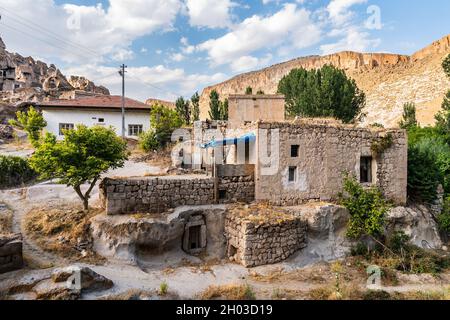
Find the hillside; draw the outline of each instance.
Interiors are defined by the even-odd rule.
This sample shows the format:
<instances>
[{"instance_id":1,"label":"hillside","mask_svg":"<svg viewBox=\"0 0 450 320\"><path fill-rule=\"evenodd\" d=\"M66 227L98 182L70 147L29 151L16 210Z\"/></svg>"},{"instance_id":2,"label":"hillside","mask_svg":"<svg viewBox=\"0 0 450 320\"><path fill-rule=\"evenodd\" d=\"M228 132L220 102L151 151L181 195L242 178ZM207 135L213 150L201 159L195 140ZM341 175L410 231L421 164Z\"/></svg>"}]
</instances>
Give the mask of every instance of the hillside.
<instances>
[{"instance_id":1,"label":"hillside","mask_svg":"<svg viewBox=\"0 0 450 320\"><path fill-rule=\"evenodd\" d=\"M364 111L367 115L364 124L370 124L376 122L389 127L396 126L402 114L402 107L405 102L416 102L418 110L418 120L422 125L432 124L434 120L434 114L439 111L444 94L450 87L450 81L445 75L441 67L442 60L450 51L450 34L410 56L393 54L377 53L360 53L347 51L325 56L312 56L299 58L260 70L239 75L225 82L205 88L202 93L200 101L201 115L202 120L207 117L209 106L209 94L213 89L217 90L222 98L226 97L230 94L243 93L248 85L255 91L262 89L266 94L276 93L278 82L293 69L302 67L308 69L319 68L326 64L331 64L344 70L348 76L354 78L358 85L367 94L367 105Z\"/></svg>"}]
</instances>

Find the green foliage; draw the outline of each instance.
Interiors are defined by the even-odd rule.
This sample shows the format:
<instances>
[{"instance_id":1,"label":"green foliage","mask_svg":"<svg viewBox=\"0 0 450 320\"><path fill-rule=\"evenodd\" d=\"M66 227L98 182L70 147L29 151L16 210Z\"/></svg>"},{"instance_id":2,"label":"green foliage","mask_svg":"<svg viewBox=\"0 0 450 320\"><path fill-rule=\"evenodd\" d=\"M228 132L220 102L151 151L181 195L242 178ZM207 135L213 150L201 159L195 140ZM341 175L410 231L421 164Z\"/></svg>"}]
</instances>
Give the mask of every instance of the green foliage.
<instances>
[{"instance_id":1,"label":"green foliage","mask_svg":"<svg viewBox=\"0 0 450 320\"><path fill-rule=\"evenodd\" d=\"M198 92L196 92L191 98L191 108L192 106L191 115L191 122L194 122L199 120L200 114L199 102L200 98Z\"/></svg>"},{"instance_id":2,"label":"green foliage","mask_svg":"<svg viewBox=\"0 0 450 320\"><path fill-rule=\"evenodd\" d=\"M163 296L167 294L168 292L168 284L166 282L162 282L160 285L159 291L159 295Z\"/></svg>"},{"instance_id":3,"label":"green foliage","mask_svg":"<svg viewBox=\"0 0 450 320\"><path fill-rule=\"evenodd\" d=\"M302 68L293 70L278 83L278 92L285 95L286 99L286 110L289 115L307 117L333 117L341 120L347 124L356 120L362 115L361 111L365 104L365 95L357 86L354 80L348 78L344 72L330 65L326 65L320 69L308 71Z\"/></svg>"},{"instance_id":4,"label":"green foliage","mask_svg":"<svg viewBox=\"0 0 450 320\"><path fill-rule=\"evenodd\" d=\"M430 202L434 201L436 197L436 191L439 184L443 186L445 193L450 193L450 147L447 141L447 136L442 134L439 128L434 128L430 127L424 128L416 127L409 130L408 160L408 194L410 198L417 201Z\"/></svg>"},{"instance_id":5,"label":"green foliage","mask_svg":"<svg viewBox=\"0 0 450 320\"><path fill-rule=\"evenodd\" d=\"M248 95L252 95L253 91L252 87L248 86L245 91L245 94Z\"/></svg>"},{"instance_id":6,"label":"green foliage","mask_svg":"<svg viewBox=\"0 0 450 320\"><path fill-rule=\"evenodd\" d=\"M444 68L444 71L449 78L450 76L450 53L444 60L442 64L443 70Z\"/></svg>"},{"instance_id":7,"label":"green foliage","mask_svg":"<svg viewBox=\"0 0 450 320\"><path fill-rule=\"evenodd\" d=\"M379 123L374 123L370 125L371 127L376 128L384 128L384 125Z\"/></svg>"},{"instance_id":8,"label":"green foliage","mask_svg":"<svg viewBox=\"0 0 450 320\"><path fill-rule=\"evenodd\" d=\"M179 97L176 101L176 111L182 120L184 124L189 125L191 122L191 113L190 104L189 100L184 100L184 98L183 97Z\"/></svg>"},{"instance_id":9,"label":"green foliage","mask_svg":"<svg viewBox=\"0 0 450 320\"><path fill-rule=\"evenodd\" d=\"M371 146L371 150L374 155L379 155L381 154L388 149L393 145L393 134L389 133L377 140L372 142Z\"/></svg>"},{"instance_id":10,"label":"green foliage","mask_svg":"<svg viewBox=\"0 0 450 320\"><path fill-rule=\"evenodd\" d=\"M183 123L183 121L180 117L177 111L172 110L165 107L159 104L155 104L152 108L150 112L150 119L151 129L141 135L139 143L141 148L147 152L157 150L167 145L171 140L171 136L174 130L181 127Z\"/></svg>"},{"instance_id":11,"label":"green foliage","mask_svg":"<svg viewBox=\"0 0 450 320\"><path fill-rule=\"evenodd\" d=\"M441 107L441 111L438 112L435 116L436 123L436 127L440 129L448 134L450 134L450 90L449 90L444 98L444 100Z\"/></svg>"},{"instance_id":12,"label":"green foliage","mask_svg":"<svg viewBox=\"0 0 450 320\"><path fill-rule=\"evenodd\" d=\"M247 300L256 300L256 296L254 291L252 287L250 285L246 284L245 286L244 295L244 299Z\"/></svg>"},{"instance_id":13,"label":"green foliage","mask_svg":"<svg viewBox=\"0 0 450 320\"><path fill-rule=\"evenodd\" d=\"M416 117L416 105L413 103L405 103L403 107L403 115L402 119L399 124L400 128L405 129L409 129L418 125Z\"/></svg>"},{"instance_id":14,"label":"green foliage","mask_svg":"<svg viewBox=\"0 0 450 320\"><path fill-rule=\"evenodd\" d=\"M8 122L12 125L22 129L27 132L29 140L34 147L38 146L42 130L47 126L47 122L44 119L41 113L31 106L26 112L18 111L16 114L17 120L11 120Z\"/></svg>"},{"instance_id":15,"label":"green foliage","mask_svg":"<svg viewBox=\"0 0 450 320\"><path fill-rule=\"evenodd\" d=\"M437 218L438 224L440 228L440 229L448 234L450 234L450 196L447 196L444 200L444 206L443 210L439 216Z\"/></svg>"},{"instance_id":16,"label":"green foliage","mask_svg":"<svg viewBox=\"0 0 450 320\"><path fill-rule=\"evenodd\" d=\"M344 178L344 193L340 195L340 203L347 208L351 217L349 223L347 231L347 236L352 239L357 239L367 235L376 238L381 236L384 229L385 219L385 215L390 206L383 196L379 188L373 187L366 189L352 177L346 175Z\"/></svg>"},{"instance_id":17,"label":"green foliage","mask_svg":"<svg viewBox=\"0 0 450 320\"><path fill-rule=\"evenodd\" d=\"M257 95L264 95L265 94L263 90L259 89L257 92Z\"/></svg>"},{"instance_id":18,"label":"green foliage","mask_svg":"<svg viewBox=\"0 0 450 320\"><path fill-rule=\"evenodd\" d=\"M83 125L78 125L75 130L65 130L63 141L57 141L55 136L48 133L33 155L30 159L30 166L44 179L54 178L59 179L60 183L73 187L83 202L85 210L87 210L91 191L102 174L111 169L122 167L128 155L125 142L117 136L112 128L105 128L100 126L96 126L89 128ZM80 187L85 183L90 184L88 190L83 194Z\"/></svg>"},{"instance_id":19,"label":"green foliage","mask_svg":"<svg viewBox=\"0 0 450 320\"><path fill-rule=\"evenodd\" d=\"M4 188L18 186L22 184L26 183L34 179L37 175L35 171L31 168L26 160L19 157L7 156L0 155L0 188Z\"/></svg>"},{"instance_id":20,"label":"green foliage","mask_svg":"<svg viewBox=\"0 0 450 320\"><path fill-rule=\"evenodd\" d=\"M220 101L220 97L216 90L212 90L210 94L210 107L209 116L211 120L228 120L228 99L227 99L223 102Z\"/></svg>"}]
</instances>

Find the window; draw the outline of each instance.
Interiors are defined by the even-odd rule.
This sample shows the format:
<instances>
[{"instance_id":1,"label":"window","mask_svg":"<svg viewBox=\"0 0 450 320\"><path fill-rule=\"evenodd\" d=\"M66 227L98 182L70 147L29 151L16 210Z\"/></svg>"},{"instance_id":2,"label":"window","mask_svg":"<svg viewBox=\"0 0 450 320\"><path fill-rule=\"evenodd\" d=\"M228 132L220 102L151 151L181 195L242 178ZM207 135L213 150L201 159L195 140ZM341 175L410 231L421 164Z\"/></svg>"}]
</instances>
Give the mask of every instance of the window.
<instances>
[{"instance_id":1,"label":"window","mask_svg":"<svg viewBox=\"0 0 450 320\"><path fill-rule=\"evenodd\" d=\"M297 167L289 167L289 174L288 181L291 182L295 182L296 178L296 175Z\"/></svg>"},{"instance_id":2,"label":"window","mask_svg":"<svg viewBox=\"0 0 450 320\"><path fill-rule=\"evenodd\" d=\"M73 130L74 128L74 124L72 123L60 123L59 126L59 135L62 136L64 135L63 130Z\"/></svg>"},{"instance_id":3,"label":"window","mask_svg":"<svg viewBox=\"0 0 450 320\"><path fill-rule=\"evenodd\" d=\"M100 123L104 123L105 122L104 118L99 118L98 121Z\"/></svg>"},{"instance_id":4,"label":"window","mask_svg":"<svg viewBox=\"0 0 450 320\"><path fill-rule=\"evenodd\" d=\"M227 191L225 190L219 190L218 193L219 200L225 200L227 197Z\"/></svg>"},{"instance_id":5,"label":"window","mask_svg":"<svg viewBox=\"0 0 450 320\"><path fill-rule=\"evenodd\" d=\"M360 158L360 182L363 183L371 183L372 181L372 157L365 156Z\"/></svg>"},{"instance_id":6,"label":"window","mask_svg":"<svg viewBox=\"0 0 450 320\"><path fill-rule=\"evenodd\" d=\"M143 125L130 124L128 127L128 132L129 136L139 136L143 131Z\"/></svg>"},{"instance_id":7,"label":"window","mask_svg":"<svg viewBox=\"0 0 450 320\"><path fill-rule=\"evenodd\" d=\"M291 157L295 158L299 156L299 145L291 145Z\"/></svg>"}]
</instances>

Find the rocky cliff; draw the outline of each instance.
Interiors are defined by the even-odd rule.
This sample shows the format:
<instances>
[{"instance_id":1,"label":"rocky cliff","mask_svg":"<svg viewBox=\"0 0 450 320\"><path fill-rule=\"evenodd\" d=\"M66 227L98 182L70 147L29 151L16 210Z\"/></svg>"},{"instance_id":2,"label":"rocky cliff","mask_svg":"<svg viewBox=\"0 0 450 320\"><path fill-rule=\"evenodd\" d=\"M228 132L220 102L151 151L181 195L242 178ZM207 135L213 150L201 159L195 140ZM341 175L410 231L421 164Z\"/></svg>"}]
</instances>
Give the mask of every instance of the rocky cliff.
<instances>
[{"instance_id":1,"label":"rocky cliff","mask_svg":"<svg viewBox=\"0 0 450 320\"><path fill-rule=\"evenodd\" d=\"M396 126L402 114L402 107L405 102L416 102L418 110L418 120L425 125L433 123L435 113L440 110L440 106L445 92L450 88L450 81L445 75L441 66L442 59L450 52L450 34L440 40L410 56L394 54L372 53L342 52L325 56L312 56L299 58L272 66L258 71L242 74L222 83L205 88L202 93L200 101L201 115L202 119L207 117L209 106L209 94L214 89L218 91L222 98L226 97L230 94L244 93L247 86L253 87L253 91L262 90L267 94L276 93L278 82L293 69L302 67L308 69L319 68L329 63L344 70L348 76L354 78L358 85L367 94L367 105L364 111L367 115L365 125L377 122L389 127Z\"/></svg>"},{"instance_id":2,"label":"rocky cliff","mask_svg":"<svg viewBox=\"0 0 450 320\"><path fill-rule=\"evenodd\" d=\"M175 104L176 103L172 102L158 99L150 98L148 99L147 99L145 103L148 105L152 106L153 105L158 104L170 109L174 110L175 108Z\"/></svg>"},{"instance_id":3,"label":"rocky cliff","mask_svg":"<svg viewBox=\"0 0 450 320\"><path fill-rule=\"evenodd\" d=\"M36 102L51 99L59 98L71 91L79 90L94 94L98 94L109 95L109 90L102 86L97 86L91 81L83 77L75 76L71 76L67 79L53 64L49 65L41 61L36 60L31 57L24 57L19 54L8 52L4 43L0 37L0 101L12 104L23 102Z\"/></svg>"}]
</instances>

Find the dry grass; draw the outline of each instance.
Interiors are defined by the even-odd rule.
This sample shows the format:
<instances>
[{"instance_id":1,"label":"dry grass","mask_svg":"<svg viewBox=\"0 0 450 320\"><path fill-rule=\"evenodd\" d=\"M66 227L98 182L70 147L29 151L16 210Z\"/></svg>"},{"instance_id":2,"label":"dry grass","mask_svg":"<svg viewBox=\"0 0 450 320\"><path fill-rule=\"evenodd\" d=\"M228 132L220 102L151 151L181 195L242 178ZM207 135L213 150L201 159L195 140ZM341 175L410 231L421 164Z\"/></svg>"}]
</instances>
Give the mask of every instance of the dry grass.
<instances>
[{"instance_id":1,"label":"dry grass","mask_svg":"<svg viewBox=\"0 0 450 320\"><path fill-rule=\"evenodd\" d=\"M242 220L246 221L251 222L258 225L269 224L279 224L287 221L291 221L296 219L296 217L280 207L276 207L264 202L260 202L258 203L249 205L245 205L239 204L233 207L230 211L233 215L240 217Z\"/></svg>"},{"instance_id":2,"label":"dry grass","mask_svg":"<svg viewBox=\"0 0 450 320\"><path fill-rule=\"evenodd\" d=\"M156 166L162 168L167 168L172 166L172 161L171 154L173 147L172 143L163 148L157 151L149 152L148 153L143 151L137 147L131 151L130 159L137 161L142 161L147 163L153 166Z\"/></svg>"},{"instance_id":3,"label":"dry grass","mask_svg":"<svg viewBox=\"0 0 450 320\"><path fill-rule=\"evenodd\" d=\"M239 285L233 284L229 285L215 286L210 286L205 290L199 294L199 299L204 300L255 300L255 295L252 288L248 285L242 284Z\"/></svg>"},{"instance_id":4,"label":"dry grass","mask_svg":"<svg viewBox=\"0 0 450 320\"><path fill-rule=\"evenodd\" d=\"M30 211L25 218L25 227L28 233L37 244L45 250L54 253L71 260L92 263L103 263L104 259L96 254L92 249L92 240L89 233L90 219L99 214L103 213L103 209L92 209L88 212L84 212L81 208L73 205L62 205L55 208L37 208Z\"/></svg>"},{"instance_id":5,"label":"dry grass","mask_svg":"<svg viewBox=\"0 0 450 320\"><path fill-rule=\"evenodd\" d=\"M7 234L12 232L12 225L13 215L12 211L7 208L6 209L0 210L0 234Z\"/></svg>"}]
</instances>

